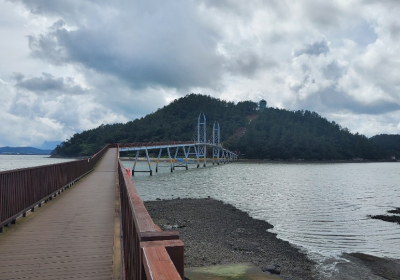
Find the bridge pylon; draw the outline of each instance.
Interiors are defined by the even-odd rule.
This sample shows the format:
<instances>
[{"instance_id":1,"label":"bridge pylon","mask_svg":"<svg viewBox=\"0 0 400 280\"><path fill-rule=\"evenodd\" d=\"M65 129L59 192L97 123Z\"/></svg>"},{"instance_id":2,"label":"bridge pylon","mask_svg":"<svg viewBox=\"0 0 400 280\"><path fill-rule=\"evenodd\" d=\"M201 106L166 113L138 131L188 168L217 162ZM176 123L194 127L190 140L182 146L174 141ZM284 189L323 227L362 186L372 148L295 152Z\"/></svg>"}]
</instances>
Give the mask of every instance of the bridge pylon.
<instances>
[{"instance_id":1,"label":"bridge pylon","mask_svg":"<svg viewBox=\"0 0 400 280\"><path fill-rule=\"evenodd\" d=\"M206 135L206 120L205 113L201 112L198 118L197 137L198 148L196 152L197 154L197 167L199 167L200 158L203 158L203 166L206 167L206 142L207 144Z\"/></svg>"},{"instance_id":2,"label":"bridge pylon","mask_svg":"<svg viewBox=\"0 0 400 280\"><path fill-rule=\"evenodd\" d=\"M213 139L212 137L213 150L212 155L213 153L213 166L215 163L215 158L217 159L217 163L219 166L220 162L220 149L215 147L215 145L219 147L220 145L220 127L218 122L214 122L213 127Z\"/></svg>"}]
</instances>

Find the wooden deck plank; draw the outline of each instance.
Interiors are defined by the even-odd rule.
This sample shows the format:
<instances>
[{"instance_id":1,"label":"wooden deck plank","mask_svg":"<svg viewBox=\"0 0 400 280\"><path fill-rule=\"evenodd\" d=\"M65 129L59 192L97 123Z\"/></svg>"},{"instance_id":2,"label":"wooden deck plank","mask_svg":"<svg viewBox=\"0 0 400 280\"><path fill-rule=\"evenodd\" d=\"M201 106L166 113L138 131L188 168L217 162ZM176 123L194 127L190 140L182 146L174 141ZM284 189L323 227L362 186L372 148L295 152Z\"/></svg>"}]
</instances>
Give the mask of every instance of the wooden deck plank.
<instances>
[{"instance_id":1,"label":"wooden deck plank","mask_svg":"<svg viewBox=\"0 0 400 280\"><path fill-rule=\"evenodd\" d=\"M7 279L90 279L112 279L115 207L115 190L117 179L117 149L109 149L93 172L89 174L72 187L46 204L38 211L25 218L18 219L16 225L11 227L9 231L0 237L0 280Z\"/></svg>"}]
</instances>

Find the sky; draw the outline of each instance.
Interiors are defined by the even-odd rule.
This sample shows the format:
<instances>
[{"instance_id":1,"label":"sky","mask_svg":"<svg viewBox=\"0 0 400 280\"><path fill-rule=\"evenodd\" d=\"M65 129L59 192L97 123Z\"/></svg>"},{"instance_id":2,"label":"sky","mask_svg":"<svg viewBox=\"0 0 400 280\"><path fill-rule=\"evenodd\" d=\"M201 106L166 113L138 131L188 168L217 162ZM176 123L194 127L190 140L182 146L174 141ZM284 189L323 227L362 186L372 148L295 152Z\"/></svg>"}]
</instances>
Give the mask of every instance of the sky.
<instances>
[{"instance_id":1,"label":"sky","mask_svg":"<svg viewBox=\"0 0 400 280\"><path fill-rule=\"evenodd\" d=\"M0 0L0 146L37 146L46 141L66 140L76 133L105 124L130 121L153 112L177 98L193 93L199 93L235 102L267 100L268 106L293 110L301 109L315 111L330 121L334 121L354 133L358 132L369 137L378 134L400 134L400 4L398 0L334 0L330 1L306 0L256 0L252 1L230 0L138 0L134 1L118 0L113 1L99 0Z\"/></svg>"}]
</instances>

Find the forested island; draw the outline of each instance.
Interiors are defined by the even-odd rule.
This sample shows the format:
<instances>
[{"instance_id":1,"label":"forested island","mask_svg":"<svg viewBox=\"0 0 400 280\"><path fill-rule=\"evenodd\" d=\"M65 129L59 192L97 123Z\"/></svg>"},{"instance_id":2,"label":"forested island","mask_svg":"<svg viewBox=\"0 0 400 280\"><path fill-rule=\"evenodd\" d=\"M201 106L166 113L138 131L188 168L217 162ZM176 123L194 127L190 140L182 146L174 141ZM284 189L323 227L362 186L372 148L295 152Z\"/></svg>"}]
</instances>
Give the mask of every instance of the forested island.
<instances>
[{"instance_id":1,"label":"forested island","mask_svg":"<svg viewBox=\"0 0 400 280\"><path fill-rule=\"evenodd\" d=\"M221 128L221 139L224 147L238 152L242 158L256 159L285 160L382 160L400 156L400 135L380 135L369 138L357 133L352 133L347 129L334 122L330 122L315 112L304 110L291 111L277 108L266 108L260 111L257 103L252 101L245 101L234 103L199 94L189 94L144 117L124 124L120 123L100 126L96 128L78 133L60 144L52 153L56 156L91 156L108 143L157 142L170 141L188 141L195 140L197 121L200 112L204 112L207 119L207 139L211 139L213 122L218 121Z\"/></svg>"}]
</instances>

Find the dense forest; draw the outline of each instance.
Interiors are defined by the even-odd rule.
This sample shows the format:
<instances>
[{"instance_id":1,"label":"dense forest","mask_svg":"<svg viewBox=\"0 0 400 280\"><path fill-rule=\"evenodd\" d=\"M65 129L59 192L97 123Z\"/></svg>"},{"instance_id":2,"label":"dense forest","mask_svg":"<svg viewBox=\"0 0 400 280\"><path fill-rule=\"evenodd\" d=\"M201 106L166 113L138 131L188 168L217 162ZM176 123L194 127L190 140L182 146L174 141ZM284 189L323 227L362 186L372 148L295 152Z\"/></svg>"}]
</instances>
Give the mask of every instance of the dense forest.
<instances>
[{"instance_id":1,"label":"dense forest","mask_svg":"<svg viewBox=\"0 0 400 280\"><path fill-rule=\"evenodd\" d=\"M377 135L370 138L371 141L379 145L384 151L387 158L389 157L393 157L393 156L399 159L400 157L400 135L396 135L380 134L381 135Z\"/></svg>"},{"instance_id":2,"label":"dense forest","mask_svg":"<svg viewBox=\"0 0 400 280\"><path fill-rule=\"evenodd\" d=\"M219 122L221 129L221 138L226 139L241 127L245 127L247 123L247 116L255 112L257 107L256 103L248 101L240 102L236 104L207 96L196 94L190 94L171 103L144 117L124 124L101 125L100 127L74 135L69 139L65 141L55 149L54 154L63 156L90 155L95 153L107 143L117 143L175 141L193 141L197 130L197 120L200 112L204 112L207 119L207 138L210 139L212 132L212 126L215 121Z\"/></svg>"},{"instance_id":3,"label":"dense forest","mask_svg":"<svg viewBox=\"0 0 400 280\"><path fill-rule=\"evenodd\" d=\"M371 141L363 135L353 134L347 129L334 122L330 122L316 113L308 111L290 111L282 109L268 108L262 111L258 110L257 103L250 101L237 102L237 104L198 94L190 94L173 102L142 118L123 124L101 125L100 127L77 134L65 141L53 151L53 155L64 156L78 156L92 155L107 143L118 143L172 141L186 141L195 140L197 128L197 120L200 112L204 112L207 119L207 138L211 139L213 122L218 121L221 128L221 137L224 147L237 151L245 158L274 159L335 160L342 159L347 160L357 158L377 160L385 158L387 155L377 142Z\"/></svg>"},{"instance_id":4,"label":"dense forest","mask_svg":"<svg viewBox=\"0 0 400 280\"><path fill-rule=\"evenodd\" d=\"M256 119L247 126L246 132L238 141L237 145L241 152L244 151L247 158L290 159L321 160L325 159L330 160L337 160L342 159L347 160L356 158L369 159L379 159L384 158L384 154L381 148L363 135L350 133L347 128L343 128L338 124L334 122L330 122L316 113L308 111L290 111L279 109L268 108L260 113L258 118Z\"/></svg>"}]
</instances>

